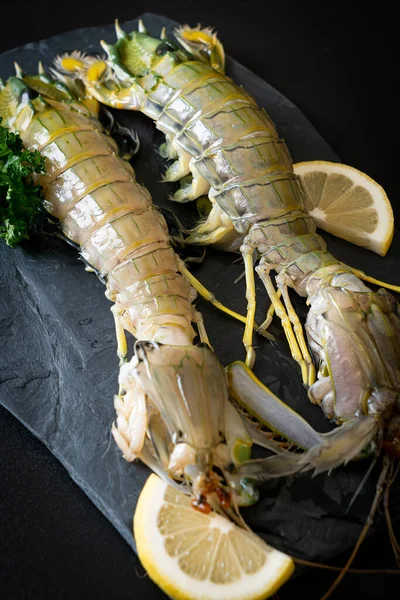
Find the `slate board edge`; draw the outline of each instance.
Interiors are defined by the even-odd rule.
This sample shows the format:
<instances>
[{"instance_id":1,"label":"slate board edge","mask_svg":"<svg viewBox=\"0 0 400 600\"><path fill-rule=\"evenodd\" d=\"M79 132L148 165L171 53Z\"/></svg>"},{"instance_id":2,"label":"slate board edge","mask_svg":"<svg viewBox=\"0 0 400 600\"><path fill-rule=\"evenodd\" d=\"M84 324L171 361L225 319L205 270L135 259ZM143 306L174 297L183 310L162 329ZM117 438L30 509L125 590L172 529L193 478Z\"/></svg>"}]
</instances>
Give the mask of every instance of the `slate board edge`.
<instances>
[{"instance_id":1,"label":"slate board edge","mask_svg":"<svg viewBox=\"0 0 400 600\"><path fill-rule=\"evenodd\" d=\"M94 493L79 476L74 473L74 468L65 457L61 455L58 451L50 446L47 441L26 422L23 417L22 417L12 410L13 409L1 403L2 406L15 418L46 447L46 448L60 463L67 471L70 477L93 503L96 507L102 513L118 532L130 547L137 553L136 544L133 535L127 535L126 531L118 525L118 520L114 519L112 514L101 500L98 494Z\"/></svg>"}]
</instances>

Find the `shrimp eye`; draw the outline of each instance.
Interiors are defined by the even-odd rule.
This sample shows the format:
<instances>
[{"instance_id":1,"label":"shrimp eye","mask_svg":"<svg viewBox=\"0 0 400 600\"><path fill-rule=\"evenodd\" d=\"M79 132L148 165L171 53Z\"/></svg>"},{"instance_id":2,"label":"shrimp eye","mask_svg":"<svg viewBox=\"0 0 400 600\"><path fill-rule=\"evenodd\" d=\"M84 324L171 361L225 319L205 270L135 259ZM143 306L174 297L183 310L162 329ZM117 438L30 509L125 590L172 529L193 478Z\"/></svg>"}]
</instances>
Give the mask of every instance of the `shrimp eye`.
<instances>
[{"instance_id":1,"label":"shrimp eye","mask_svg":"<svg viewBox=\"0 0 400 600\"><path fill-rule=\"evenodd\" d=\"M155 52L157 56L164 56L167 52L172 51L176 50L175 49L171 43L163 41L159 46L158 46Z\"/></svg>"}]
</instances>

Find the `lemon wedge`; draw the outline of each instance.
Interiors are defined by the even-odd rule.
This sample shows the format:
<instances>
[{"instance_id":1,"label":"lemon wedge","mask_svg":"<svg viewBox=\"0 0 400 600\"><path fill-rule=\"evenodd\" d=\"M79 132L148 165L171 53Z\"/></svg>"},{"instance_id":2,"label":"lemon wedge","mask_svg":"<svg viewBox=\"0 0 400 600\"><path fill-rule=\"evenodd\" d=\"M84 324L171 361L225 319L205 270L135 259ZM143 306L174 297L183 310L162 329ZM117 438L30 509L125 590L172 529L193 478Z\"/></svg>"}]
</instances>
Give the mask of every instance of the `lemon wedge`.
<instances>
[{"instance_id":1,"label":"lemon wedge","mask_svg":"<svg viewBox=\"0 0 400 600\"><path fill-rule=\"evenodd\" d=\"M239 527L217 513L203 514L191 507L191 498L163 482L158 476L151 474L140 495L134 518L134 532L139 558L153 581L168 595L176 600L262 600L271 596L292 574L294 566L291 557L269 546L254 534Z\"/></svg>"},{"instance_id":2,"label":"lemon wedge","mask_svg":"<svg viewBox=\"0 0 400 600\"><path fill-rule=\"evenodd\" d=\"M387 253L393 238L394 230L394 223L392 207L384 190L380 185L368 176L355 168L337 163L322 161L299 162L292 167L302 182L305 193L305 209L314 219L318 227L336 236L373 251L383 256Z\"/></svg>"}]
</instances>

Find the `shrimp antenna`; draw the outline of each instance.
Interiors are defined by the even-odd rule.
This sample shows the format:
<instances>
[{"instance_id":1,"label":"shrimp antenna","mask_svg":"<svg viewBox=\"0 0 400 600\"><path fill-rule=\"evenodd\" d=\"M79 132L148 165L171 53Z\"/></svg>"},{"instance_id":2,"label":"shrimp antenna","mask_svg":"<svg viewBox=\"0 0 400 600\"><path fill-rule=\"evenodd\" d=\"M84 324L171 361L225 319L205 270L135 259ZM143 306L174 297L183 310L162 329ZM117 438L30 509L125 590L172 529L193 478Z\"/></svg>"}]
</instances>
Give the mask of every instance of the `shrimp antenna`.
<instances>
[{"instance_id":1,"label":"shrimp antenna","mask_svg":"<svg viewBox=\"0 0 400 600\"><path fill-rule=\"evenodd\" d=\"M358 496L364 486L365 482L368 480L370 475L372 471L375 466L379 456L375 456L368 468L352 498L344 514L348 514L351 508Z\"/></svg>"},{"instance_id":2,"label":"shrimp antenna","mask_svg":"<svg viewBox=\"0 0 400 600\"><path fill-rule=\"evenodd\" d=\"M390 513L389 506L390 489L399 472L400 463L399 462L396 468L394 474L390 479L385 490L384 497L384 508L386 520L390 542L393 550L394 556L398 567L400 570L400 546L398 542L393 528L392 521ZM394 464L392 461L391 466L391 471L395 470L394 469Z\"/></svg>"},{"instance_id":3,"label":"shrimp antenna","mask_svg":"<svg viewBox=\"0 0 400 600\"><path fill-rule=\"evenodd\" d=\"M385 455L382 469L377 483L375 495L365 524L362 530L351 554L346 564L343 568L338 576L325 594L321 598L320 600L327 600L338 586L349 570L355 558L373 523L376 512L383 492L391 462L389 458Z\"/></svg>"},{"instance_id":4,"label":"shrimp antenna","mask_svg":"<svg viewBox=\"0 0 400 600\"><path fill-rule=\"evenodd\" d=\"M334 571L342 571L343 567L314 562L291 555L294 562L300 565L327 570ZM372 569L349 568L347 573L358 574L375 574L396 575L400 575L400 570L396 569L382 569L384 568Z\"/></svg>"}]
</instances>

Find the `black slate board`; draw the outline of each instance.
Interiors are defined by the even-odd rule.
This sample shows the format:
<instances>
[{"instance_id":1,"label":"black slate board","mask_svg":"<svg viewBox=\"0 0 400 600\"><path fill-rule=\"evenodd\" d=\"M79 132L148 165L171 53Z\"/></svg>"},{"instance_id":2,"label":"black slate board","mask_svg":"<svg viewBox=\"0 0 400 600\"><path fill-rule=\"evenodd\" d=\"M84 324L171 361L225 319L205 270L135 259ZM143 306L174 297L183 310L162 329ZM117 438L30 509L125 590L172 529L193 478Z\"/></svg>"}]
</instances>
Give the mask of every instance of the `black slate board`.
<instances>
[{"instance_id":1,"label":"black slate board","mask_svg":"<svg viewBox=\"0 0 400 600\"><path fill-rule=\"evenodd\" d=\"M114 418L112 399L116 389L118 368L113 322L102 284L96 277L85 272L74 251L54 238L39 236L14 252L0 244L0 278L3 292L0 301L0 342L2 350L0 369L0 402L46 444L68 470L71 476L114 525L128 543L135 548L130 524L138 496L149 472L142 464L129 465L124 461L110 436L110 426ZM244 512L246 520L255 531L276 546L299 556L324 561L352 547L366 517L373 494L376 475L370 478L349 515L345 516L345 510L368 465L365 461L339 469L329 476L301 477L266 484L262 501ZM235 61L228 59L228 73L254 95L270 114L287 143L295 161L316 159L339 160L299 110L281 94ZM272 332L278 337L276 346L257 338L258 355L255 371L272 390L302 414L321 432L331 428L319 410L309 404L279 327L273 324ZM12 62L16 59L26 71L33 71L39 59L48 67L54 54L78 48L90 52L100 52L99 40L114 41L114 29L111 25L74 31L4 53L0 58L0 76L5 78L13 72ZM183 218L190 218L191 206L179 207L166 203L168 189L158 181L162 162L154 150L160 138L152 124L139 114L119 113L118 119L138 130L142 145L134 164L138 179L149 188L157 205L172 208ZM194 271L201 281L237 311L245 312L244 282L232 283L244 270L230 255L208 252L205 262ZM400 265L400 243L397 231L392 248L385 259L327 235L328 243L337 257L376 276L393 282ZM200 299L197 304L204 316L215 351L224 364L243 357L241 325L218 313ZM147 14L142 17L150 32L157 34L165 25L170 33L176 24L163 17ZM266 294L258 281L258 319L261 320L267 306ZM400 514L400 497L393 490L392 516ZM298 300L295 305L304 317L306 311L304 301ZM136 20L122 25L128 31L138 27Z\"/></svg>"}]
</instances>

